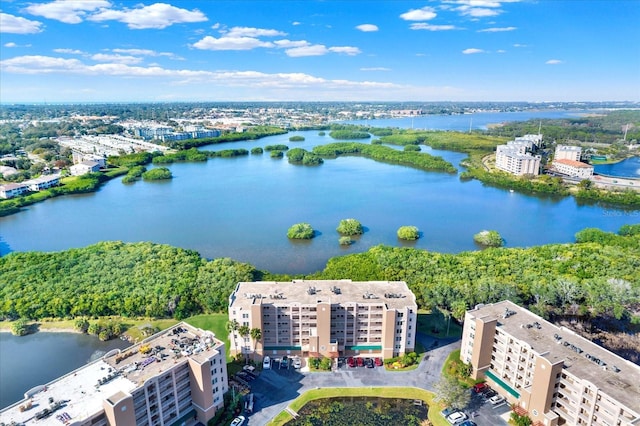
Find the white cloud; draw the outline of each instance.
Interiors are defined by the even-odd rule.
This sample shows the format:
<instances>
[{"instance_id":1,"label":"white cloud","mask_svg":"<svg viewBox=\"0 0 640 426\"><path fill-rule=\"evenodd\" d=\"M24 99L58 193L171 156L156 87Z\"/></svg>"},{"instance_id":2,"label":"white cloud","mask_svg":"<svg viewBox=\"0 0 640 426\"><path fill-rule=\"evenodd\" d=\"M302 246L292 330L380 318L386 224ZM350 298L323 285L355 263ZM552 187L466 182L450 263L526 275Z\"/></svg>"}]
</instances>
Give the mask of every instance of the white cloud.
<instances>
[{"instance_id":1,"label":"white cloud","mask_svg":"<svg viewBox=\"0 0 640 426\"><path fill-rule=\"evenodd\" d=\"M377 26L373 24L362 24L355 27L355 28L363 32L375 32L379 30L378 26Z\"/></svg>"},{"instance_id":2,"label":"white cloud","mask_svg":"<svg viewBox=\"0 0 640 426\"><path fill-rule=\"evenodd\" d=\"M293 21L291 25L296 26L301 25L301 23L297 21Z\"/></svg>"},{"instance_id":3,"label":"white cloud","mask_svg":"<svg viewBox=\"0 0 640 426\"><path fill-rule=\"evenodd\" d=\"M293 41L286 39L281 39L283 40L278 40L273 42L277 47L282 48L286 48L301 47L310 45L310 43L306 41L302 40L298 41Z\"/></svg>"},{"instance_id":4,"label":"white cloud","mask_svg":"<svg viewBox=\"0 0 640 426\"><path fill-rule=\"evenodd\" d=\"M550 59L545 62L545 64L551 65L555 65L563 63L563 61L558 59Z\"/></svg>"},{"instance_id":5,"label":"white cloud","mask_svg":"<svg viewBox=\"0 0 640 426\"><path fill-rule=\"evenodd\" d=\"M248 27L233 27L225 33L225 36L230 37L267 37L284 36L288 34L277 30L271 29L264 29Z\"/></svg>"},{"instance_id":6,"label":"white cloud","mask_svg":"<svg viewBox=\"0 0 640 426\"><path fill-rule=\"evenodd\" d=\"M82 55L85 53L83 51L75 49L63 48L57 48L52 50L57 53L67 54Z\"/></svg>"},{"instance_id":7,"label":"white cloud","mask_svg":"<svg viewBox=\"0 0 640 426\"><path fill-rule=\"evenodd\" d=\"M438 31L443 31L454 30L458 29L456 26L452 25L434 25L426 23L413 23L410 25L410 29L413 30L417 30Z\"/></svg>"},{"instance_id":8,"label":"white cloud","mask_svg":"<svg viewBox=\"0 0 640 426\"><path fill-rule=\"evenodd\" d=\"M288 56L293 57L318 56L321 56L326 54L330 51L323 45L305 45L307 46L296 47L284 50Z\"/></svg>"},{"instance_id":9,"label":"white cloud","mask_svg":"<svg viewBox=\"0 0 640 426\"><path fill-rule=\"evenodd\" d=\"M495 27L478 30L478 32L491 32L489 33L496 32L506 32L513 31L517 29L517 27L509 26L511 27Z\"/></svg>"},{"instance_id":10,"label":"white cloud","mask_svg":"<svg viewBox=\"0 0 640 426\"><path fill-rule=\"evenodd\" d=\"M340 53L345 54L349 56L354 56L359 54L362 52L357 47L347 46L339 46L335 47L330 47L328 50L335 53Z\"/></svg>"},{"instance_id":11,"label":"white cloud","mask_svg":"<svg viewBox=\"0 0 640 426\"><path fill-rule=\"evenodd\" d=\"M476 18L486 17L490 17L499 15L502 11L498 9L480 8L464 6L457 8L461 15L466 16L470 16Z\"/></svg>"},{"instance_id":12,"label":"white cloud","mask_svg":"<svg viewBox=\"0 0 640 426\"><path fill-rule=\"evenodd\" d=\"M130 48L126 49L119 48L115 48L110 51L117 53L121 53L129 55L148 56L156 57L160 56L167 57L171 59L184 59L170 52L158 52L153 50L147 49Z\"/></svg>"},{"instance_id":13,"label":"white cloud","mask_svg":"<svg viewBox=\"0 0 640 426\"><path fill-rule=\"evenodd\" d=\"M482 49L474 48L469 48L462 51L463 54L473 54L484 53L486 52Z\"/></svg>"},{"instance_id":14,"label":"white cloud","mask_svg":"<svg viewBox=\"0 0 640 426\"><path fill-rule=\"evenodd\" d=\"M201 22L209 20L203 13L196 9L190 11L167 4L163 3L156 3L148 6L143 6L132 9L115 10L109 9L104 9L95 14L91 15L87 19L100 22L104 21L113 20L127 24L130 29L162 29L175 24Z\"/></svg>"},{"instance_id":15,"label":"white cloud","mask_svg":"<svg viewBox=\"0 0 640 426\"><path fill-rule=\"evenodd\" d=\"M391 71L391 69L390 68L382 67L366 67L364 68L360 68L360 71Z\"/></svg>"},{"instance_id":16,"label":"white cloud","mask_svg":"<svg viewBox=\"0 0 640 426\"><path fill-rule=\"evenodd\" d=\"M29 34L37 33L42 31L42 23L41 22L29 20L25 18L16 16L9 14L0 12L0 33Z\"/></svg>"},{"instance_id":17,"label":"white cloud","mask_svg":"<svg viewBox=\"0 0 640 426\"><path fill-rule=\"evenodd\" d=\"M33 74L43 74L58 73L97 76L118 76L148 78L174 78L179 83L205 83L222 84L226 86L268 89L273 88L313 88L319 90L362 90L367 91L373 89L393 89L402 87L394 83L363 81L337 80L330 80L303 73L279 73L269 74L256 71L207 71L166 69L158 66L143 67L117 63L108 63L88 65L77 59L67 59L43 56L22 56L0 61L0 70L8 73Z\"/></svg>"},{"instance_id":18,"label":"white cloud","mask_svg":"<svg viewBox=\"0 0 640 426\"><path fill-rule=\"evenodd\" d=\"M25 10L32 15L40 16L69 24L77 24L83 22L89 12L104 8L111 7L111 2L104 0L57 0L47 3L30 5Z\"/></svg>"},{"instance_id":19,"label":"white cloud","mask_svg":"<svg viewBox=\"0 0 640 426\"><path fill-rule=\"evenodd\" d=\"M91 55L91 59L98 62L110 62L120 64L136 64L142 62L142 58L133 56L122 55L116 54L106 54L101 53L97 54Z\"/></svg>"},{"instance_id":20,"label":"white cloud","mask_svg":"<svg viewBox=\"0 0 640 426\"><path fill-rule=\"evenodd\" d=\"M498 52L496 53L502 53L500 54L505 53L506 53L506 50L502 49L500 49L496 51Z\"/></svg>"},{"instance_id":21,"label":"white cloud","mask_svg":"<svg viewBox=\"0 0 640 426\"><path fill-rule=\"evenodd\" d=\"M424 21L434 19L437 15L433 8L427 6L420 9L413 9L400 15L400 19L411 21Z\"/></svg>"},{"instance_id":22,"label":"white cloud","mask_svg":"<svg viewBox=\"0 0 640 426\"><path fill-rule=\"evenodd\" d=\"M525 44L521 44L517 43L512 45L514 46L512 47L518 48L522 48L529 47Z\"/></svg>"},{"instance_id":23,"label":"white cloud","mask_svg":"<svg viewBox=\"0 0 640 426\"><path fill-rule=\"evenodd\" d=\"M269 48L274 46L274 44L270 42L265 42L252 37L223 37L217 38L210 36L205 36L204 38L193 44L193 47L203 50L251 50L260 47Z\"/></svg>"},{"instance_id":24,"label":"white cloud","mask_svg":"<svg viewBox=\"0 0 640 426\"><path fill-rule=\"evenodd\" d=\"M12 42L7 42L9 43L5 43L4 46L5 47L10 48L14 48L19 46L16 43Z\"/></svg>"}]
</instances>

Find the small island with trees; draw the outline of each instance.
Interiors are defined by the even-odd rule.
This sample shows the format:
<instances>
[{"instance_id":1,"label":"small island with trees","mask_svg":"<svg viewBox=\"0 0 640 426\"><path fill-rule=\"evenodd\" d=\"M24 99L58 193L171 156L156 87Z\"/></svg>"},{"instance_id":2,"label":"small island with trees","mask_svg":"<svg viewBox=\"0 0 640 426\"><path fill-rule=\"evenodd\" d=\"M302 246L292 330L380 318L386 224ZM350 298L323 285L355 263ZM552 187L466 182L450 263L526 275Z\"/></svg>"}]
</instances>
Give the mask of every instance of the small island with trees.
<instances>
[{"instance_id":1,"label":"small island with trees","mask_svg":"<svg viewBox=\"0 0 640 426\"><path fill-rule=\"evenodd\" d=\"M315 232L309 223L297 223L290 227L287 232L287 237L290 239L311 239L315 236Z\"/></svg>"},{"instance_id":2,"label":"small island with trees","mask_svg":"<svg viewBox=\"0 0 640 426\"><path fill-rule=\"evenodd\" d=\"M412 241L417 240L420 236L419 229L415 226L401 226L397 231L397 235L399 239L403 240Z\"/></svg>"},{"instance_id":3,"label":"small island with trees","mask_svg":"<svg viewBox=\"0 0 640 426\"><path fill-rule=\"evenodd\" d=\"M503 246L504 242L503 238L501 236L497 231L493 230L484 230L474 235L474 241L479 244L486 247L499 247Z\"/></svg>"}]
</instances>

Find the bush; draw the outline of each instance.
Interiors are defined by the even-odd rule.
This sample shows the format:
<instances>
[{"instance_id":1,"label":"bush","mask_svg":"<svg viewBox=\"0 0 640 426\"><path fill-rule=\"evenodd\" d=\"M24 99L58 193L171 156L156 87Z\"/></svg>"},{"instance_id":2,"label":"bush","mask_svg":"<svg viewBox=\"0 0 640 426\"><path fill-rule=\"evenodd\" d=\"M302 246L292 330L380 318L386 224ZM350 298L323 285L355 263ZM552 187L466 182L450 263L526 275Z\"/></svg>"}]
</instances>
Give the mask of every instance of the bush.
<instances>
[{"instance_id":1,"label":"bush","mask_svg":"<svg viewBox=\"0 0 640 426\"><path fill-rule=\"evenodd\" d=\"M324 136L327 134L323 131L321 131L317 134L320 136Z\"/></svg>"},{"instance_id":2,"label":"bush","mask_svg":"<svg viewBox=\"0 0 640 426\"><path fill-rule=\"evenodd\" d=\"M160 180L171 179L172 177L171 171L167 168L163 167L158 167L160 168L155 168L143 173L142 176L143 180L147 181Z\"/></svg>"},{"instance_id":3,"label":"bush","mask_svg":"<svg viewBox=\"0 0 640 426\"><path fill-rule=\"evenodd\" d=\"M269 145L265 146L264 150L267 151L286 151L290 148L287 146L282 144L278 144L276 145Z\"/></svg>"},{"instance_id":4,"label":"bush","mask_svg":"<svg viewBox=\"0 0 640 426\"><path fill-rule=\"evenodd\" d=\"M306 139L302 136L291 136L289 139L289 141L294 142L300 142L305 140Z\"/></svg>"},{"instance_id":5,"label":"bush","mask_svg":"<svg viewBox=\"0 0 640 426\"><path fill-rule=\"evenodd\" d=\"M315 236L315 232L309 223L299 223L290 227L287 233L287 237L291 239L310 239Z\"/></svg>"},{"instance_id":6,"label":"bush","mask_svg":"<svg viewBox=\"0 0 640 426\"><path fill-rule=\"evenodd\" d=\"M403 240L417 240L419 237L419 230L417 227L413 226L402 226L398 229L397 234L398 238L402 239Z\"/></svg>"},{"instance_id":7,"label":"bush","mask_svg":"<svg viewBox=\"0 0 640 426\"><path fill-rule=\"evenodd\" d=\"M403 149L404 151L408 151L417 152L421 151L421 150L420 146L416 145L405 145Z\"/></svg>"},{"instance_id":8,"label":"bush","mask_svg":"<svg viewBox=\"0 0 640 426\"><path fill-rule=\"evenodd\" d=\"M343 130L333 130L328 135L334 139L342 140L365 139L370 138L370 134L366 132L361 131Z\"/></svg>"},{"instance_id":9,"label":"bush","mask_svg":"<svg viewBox=\"0 0 640 426\"><path fill-rule=\"evenodd\" d=\"M290 150L289 150L286 155L288 158L289 163L302 163L302 162L307 151L301 148L294 148Z\"/></svg>"},{"instance_id":10,"label":"bush","mask_svg":"<svg viewBox=\"0 0 640 426\"><path fill-rule=\"evenodd\" d=\"M347 246L345 245L350 245L354 242L353 241L350 236L343 236L339 238L339 244L342 245Z\"/></svg>"},{"instance_id":11,"label":"bush","mask_svg":"<svg viewBox=\"0 0 640 426\"><path fill-rule=\"evenodd\" d=\"M341 234L346 236L359 235L363 234L364 232L363 228L360 222L355 219L351 218L349 219L344 219L340 221L339 225L336 230Z\"/></svg>"},{"instance_id":12,"label":"bush","mask_svg":"<svg viewBox=\"0 0 640 426\"><path fill-rule=\"evenodd\" d=\"M251 149L251 154L255 155L258 154L262 154L263 152L263 148L261 147L256 147Z\"/></svg>"},{"instance_id":13,"label":"bush","mask_svg":"<svg viewBox=\"0 0 640 426\"><path fill-rule=\"evenodd\" d=\"M504 240L497 231L493 230L490 231L484 230L474 235L473 237L475 242L484 246L491 247L500 247L504 244Z\"/></svg>"},{"instance_id":14,"label":"bush","mask_svg":"<svg viewBox=\"0 0 640 426\"><path fill-rule=\"evenodd\" d=\"M85 318L80 318L75 321L74 325L75 329L83 333L87 333L89 326L89 321Z\"/></svg>"},{"instance_id":15,"label":"bush","mask_svg":"<svg viewBox=\"0 0 640 426\"><path fill-rule=\"evenodd\" d=\"M270 153L270 157L273 158L283 158L284 154L282 151L278 150L272 150Z\"/></svg>"},{"instance_id":16,"label":"bush","mask_svg":"<svg viewBox=\"0 0 640 426\"><path fill-rule=\"evenodd\" d=\"M12 334L18 336L23 336L29 333L29 327L28 322L26 319L22 318L15 321L11 324L11 330Z\"/></svg>"}]
</instances>

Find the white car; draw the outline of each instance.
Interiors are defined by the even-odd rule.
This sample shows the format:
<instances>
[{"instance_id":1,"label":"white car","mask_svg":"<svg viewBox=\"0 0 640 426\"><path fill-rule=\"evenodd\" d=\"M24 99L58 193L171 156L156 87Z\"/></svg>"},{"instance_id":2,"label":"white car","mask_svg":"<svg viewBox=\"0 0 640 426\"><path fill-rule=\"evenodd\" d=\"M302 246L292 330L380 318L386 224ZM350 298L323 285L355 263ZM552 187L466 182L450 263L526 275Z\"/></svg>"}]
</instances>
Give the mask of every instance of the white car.
<instances>
[{"instance_id":1,"label":"white car","mask_svg":"<svg viewBox=\"0 0 640 426\"><path fill-rule=\"evenodd\" d=\"M294 357L292 361L292 367L295 369L300 369L301 367L301 359L298 357Z\"/></svg>"},{"instance_id":2,"label":"white car","mask_svg":"<svg viewBox=\"0 0 640 426\"><path fill-rule=\"evenodd\" d=\"M230 424L230 426L241 426L243 425L245 421L245 417L243 416L237 416Z\"/></svg>"},{"instance_id":3,"label":"white car","mask_svg":"<svg viewBox=\"0 0 640 426\"><path fill-rule=\"evenodd\" d=\"M455 425L459 424L468 419L468 417L465 413L460 411L456 411L448 415L446 419L450 424Z\"/></svg>"},{"instance_id":4,"label":"white car","mask_svg":"<svg viewBox=\"0 0 640 426\"><path fill-rule=\"evenodd\" d=\"M269 356L265 356L263 362L263 369L270 369L271 367L271 360Z\"/></svg>"},{"instance_id":5,"label":"white car","mask_svg":"<svg viewBox=\"0 0 640 426\"><path fill-rule=\"evenodd\" d=\"M502 403L506 400L505 399L503 396L499 395L495 395L489 399L489 402L493 405L497 405Z\"/></svg>"}]
</instances>

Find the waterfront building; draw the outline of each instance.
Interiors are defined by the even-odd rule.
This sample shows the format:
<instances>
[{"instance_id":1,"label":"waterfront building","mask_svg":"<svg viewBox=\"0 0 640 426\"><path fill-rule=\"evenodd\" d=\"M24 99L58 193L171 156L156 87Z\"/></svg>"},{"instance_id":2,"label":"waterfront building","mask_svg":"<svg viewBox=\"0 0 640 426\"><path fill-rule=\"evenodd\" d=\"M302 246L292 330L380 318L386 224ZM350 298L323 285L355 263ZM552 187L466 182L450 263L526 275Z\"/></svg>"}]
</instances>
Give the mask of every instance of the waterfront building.
<instances>
[{"instance_id":1,"label":"waterfront building","mask_svg":"<svg viewBox=\"0 0 640 426\"><path fill-rule=\"evenodd\" d=\"M29 190L34 192L50 188L56 186L60 183L60 174L54 174L50 175L44 175L37 178L28 180L22 183L27 186Z\"/></svg>"},{"instance_id":2,"label":"waterfront building","mask_svg":"<svg viewBox=\"0 0 640 426\"><path fill-rule=\"evenodd\" d=\"M97 162L101 168L106 168L106 159L104 155L99 155L73 150L72 155L73 163L76 164L81 163L84 161L90 161Z\"/></svg>"},{"instance_id":3,"label":"waterfront building","mask_svg":"<svg viewBox=\"0 0 640 426\"><path fill-rule=\"evenodd\" d=\"M261 329L261 341L255 341L249 336L241 336L236 332L230 336L232 342L240 343L231 349L233 354L242 353L250 357L296 355L317 357L321 356L330 357L362 355L388 358L415 351L417 311L415 297L404 282L369 281L365 282L354 282L350 280L294 280L290 282L240 282L229 297L229 319L237 321L240 326Z\"/></svg>"},{"instance_id":4,"label":"waterfront building","mask_svg":"<svg viewBox=\"0 0 640 426\"><path fill-rule=\"evenodd\" d=\"M496 149L496 159L495 164L497 169L519 176L528 174L533 175L539 175L541 156L531 154L525 151L530 142L527 141L519 142L513 141L505 145L498 145Z\"/></svg>"},{"instance_id":5,"label":"waterfront building","mask_svg":"<svg viewBox=\"0 0 640 426\"><path fill-rule=\"evenodd\" d=\"M578 161L566 159L561 159L559 160L555 159L552 164L554 170L559 173L566 176L584 179L588 179L593 176L594 166Z\"/></svg>"},{"instance_id":6,"label":"waterfront building","mask_svg":"<svg viewBox=\"0 0 640 426\"><path fill-rule=\"evenodd\" d=\"M93 161L83 161L79 163L69 167L70 174L73 176L77 176L100 171L100 163Z\"/></svg>"},{"instance_id":7,"label":"waterfront building","mask_svg":"<svg viewBox=\"0 0 640 426\"><path fill-rule=\"evenodd\" d=\"M0 198L7 199L17 196L22 194L28 190L28 188L25 184L21 183L7 183L9 184L0 185Z\"/></svg>"},{"instance_id":8,"label":"waterfront building","mask_svg":"<svg viewBox=\"0 0 640 426\"><path fill-rule=\"evenodd\" d=\"M622 358L565 328L556 326L527 310L509 301L499 303L477 306L465 315L460 357L462 361L471 365L471 377L475 380L485 379L489 385L531 418L535 425L553 426L560 425L583 425L640 426L640 366Z\"/></svg>"},{"instance_id":9,"label":"waterfront building","mask_svg":"<svg viewBox=\"0 0 640 426\"><path fill-rule=\"evenodd\" d=\"M578 146L562 145L557 145L555 150L554 157L554 161L563 160L563 159L567 160L580 161L582 150L582 148Z\"/></svg>"},{"instance_id":10,"label":"waterfront building","mask_svg":"<svg viewBox=\"0 0 640 426\"><path fill-rule=\"evenodd\" d=\"M63 424L77 426L126 426L185 425L206 424L224 404L223 395L228 390L225 345L210 332L195 328L185 323L181 323L154 335L127 349L110 351L101 358L47 384L33 388L25 394L25 399L0 411L0 424L10 424L50 426Z\"/></svg>"}]
</instances>

